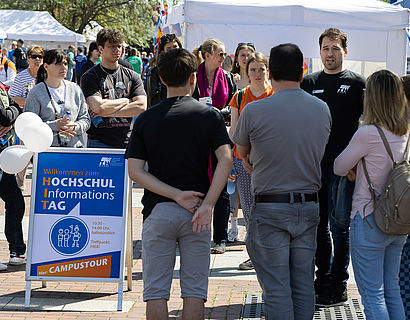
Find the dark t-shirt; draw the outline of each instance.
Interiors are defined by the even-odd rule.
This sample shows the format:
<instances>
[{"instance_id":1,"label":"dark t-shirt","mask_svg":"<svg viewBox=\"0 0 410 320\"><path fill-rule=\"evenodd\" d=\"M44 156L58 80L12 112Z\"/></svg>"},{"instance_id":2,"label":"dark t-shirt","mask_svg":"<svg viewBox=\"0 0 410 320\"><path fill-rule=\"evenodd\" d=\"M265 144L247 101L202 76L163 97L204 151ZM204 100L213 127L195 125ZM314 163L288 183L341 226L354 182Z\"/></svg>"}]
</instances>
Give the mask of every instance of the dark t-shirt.
<instances>
[{"instance_id":1,"label":"dark t-shirt","mask_svg":"<svg viewBox=\"0 0 410 320\"><path fill-rule=\"evenodd\" d=\"M164 100L160 103L146 111L137 118L135 122L125 157L146 160L148 164L148 171L160 180L167 184L185 191L190 190L201 192L206 194L210 185L208 174L208 169L210 157L219 146L231 143L221 113L215 109L205 106L191 97L172 97ZM145 189L142 201L144 208L142 212L145 218L149 215L156 204L162 202L168 202L172 200Z\"/></svg>"},{"instance_id":2,"label":"dark t-shirt","mask_svg":"<svg viewBox=\"0 0 410 320\"><path fill-rule=\"evenodd\" d=\"M358 122L363 110L363 96L365 85L365 78L349 70L345 70L336 74L327 74L323 71L317 72L306 76L303 80L301 84L302 89L326 102L330 110L332 121L332 126L328 143L326 147L324 156L322 162L332 164L336 157L342 152L349 142L358 127Z\"/></svg>"},{"instance_id":3,"label":"dark t-shirt","mask_svg":"<svg viewBox=\"0 0 410 320\"><path fill-rule=\"evenodd\" d=\"M135 72L120 65L115 70L103 68L100 63L86 72L81 79L81 85L85 98L93 95L97 95L104 99L112 99L127 98L131 99L136 96L146 95L145 94L140 76ZM104 117L102 121L96 128L92 122L90 129L87 132L89 139L96 140L116 148L124 148L128 141L128 136L130 129L132 118L114 117Z\"/></svg>"},{"instance_id":4,"label":"dark t-shirt","mask_svg":"<svg viewBox=\"0 0 410 320\"><path fill-rule=\"evenodd\" d=\"M82 68L82 67L87 60L87 57L83 54L77 54L74 59L76 63L75 68L75 72L77 73L81 72Z\"/></svg>"},{"instance_id":5,"label":"dark t-shirt","mask_svg":"<svg viewBox=\"0 0 410 320\"><path fill-rule=\"evenodd\" d=\"M82 66L81 71L81 77L84 74L90 69L95 66L95 64L92 60L88 59L87 60Z\"/></svg>"},{"instance_id":6,"label":"dark t-shirt","mask_svg":"<svg viewBox=\"0 0 410 320\"><path fill-rule=\"evenodd\" d=\"M20 69L27 68L28 66L27 49L24 47L19 47L21 48L16 48L13 54L13 55L15 58L15 60L16 68Z\"/></svg>"}]
</instances>

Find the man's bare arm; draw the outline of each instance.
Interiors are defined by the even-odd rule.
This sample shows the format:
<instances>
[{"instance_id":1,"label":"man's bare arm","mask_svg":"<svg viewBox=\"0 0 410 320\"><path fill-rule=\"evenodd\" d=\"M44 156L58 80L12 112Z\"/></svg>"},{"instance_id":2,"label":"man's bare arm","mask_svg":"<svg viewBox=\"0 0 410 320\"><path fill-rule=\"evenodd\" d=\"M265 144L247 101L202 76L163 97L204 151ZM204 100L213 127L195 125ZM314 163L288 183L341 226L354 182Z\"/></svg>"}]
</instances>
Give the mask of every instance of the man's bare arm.
<instances>
[{"instance_id":1,"label":"man's bare arm","mask_svg":"<svg viewBox=\"0 0 410 320\"><path fill-rule=\"evenodd\" d=\"M129 176L132 180L136 182L145 188L155 193L175 201L180 205L192 213L199 207L202 201L201 197L205 196L202 193L194 191L183 191L169 185L161 181L157 178L148 172L144 170L145 161L140 159L130 158L128 161L128 170Z\"/></svg>"},{"instance_id":2,"label":"man's bare arm","mask_svg":"<svg viewBox=\"0 0 410 320\"><path fill-rule=\"evenodd\" d=\"M26 98L21 97L17 96L11 96L14 101L20 106L23 106L25 104Z\"/></svg>"},{"instance_id":3,"label":"man's bare arm","mask_svg":"<svg viewBox=\"0 0 410 320\"><path fill-rule=\"evenodd\" d=\"M102 97L98 95L94 95L86 98L87 105L91 108L92 111L98 115L103 117L107 117L119 110L129 103L129 99L127 98L113 99L106 99L100 98Z\"/></svg>"},{"instance_id":4,"label":"man's bare arm","mask_svg":"<svg viewBox=\"0 0 410 320\"><path fill-rule=\"evenodd\" d=\"M250 152L251 146L249 144L245 146L243 146L236 144L237 149L238 153L238 154L241 158L245 158Z\"/></svg>"},{"instance_id":5,"label":"man's bare arm","mask_svg":"<svg viewBox=\"0 0 410 320\"><path fill-rule=\"evenodd\" d=\"M146 110L147 104L147 100L146 96L142 95L141 96L137 96L132 99L132 102L129 103L124 106L119 110L109 115L112 117L132 117L138 115Z\"/></svg>"}]
</instances>

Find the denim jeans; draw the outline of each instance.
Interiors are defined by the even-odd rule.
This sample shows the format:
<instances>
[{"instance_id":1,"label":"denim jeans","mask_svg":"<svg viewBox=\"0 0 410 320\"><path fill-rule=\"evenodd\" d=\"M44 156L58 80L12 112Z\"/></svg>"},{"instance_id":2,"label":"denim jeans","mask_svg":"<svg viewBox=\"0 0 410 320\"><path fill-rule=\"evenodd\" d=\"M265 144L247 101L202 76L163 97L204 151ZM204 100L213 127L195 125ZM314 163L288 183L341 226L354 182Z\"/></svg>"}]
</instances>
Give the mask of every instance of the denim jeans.
<instances>
[{"instance_id":1,"label":"denim jeans","mask_svg":"<svg viewBox=\"0 0 410 320\"><path fill-rule=\"evenodd\" d=\"M94 140L88 139L87 142L87 147L90 148L115 148L113 147L103 143L98 140Z\"/></svg>"},{"instance_id":2,"label":"denim jeans","mask_svg":"<svg viewBox=\"0 0 410 320\"><path fill-rule=\"evenodd\" d=\"M329 214L333 209L332 189L333 183L337 180L337 176L333 174L333 164L322 163L322 186L319 192L320 216L320 221L317 232L317 245L316 258L315 262L317 267L315 283L320 287L324 285L329 285L339 290L343 290L347 287L349 259L349 228L341 226L334 221ZM332 237L330 236L329 227L329 221L332 233ZM332 250L332 239L333 241L333 253Z\"/></svg>"},{"instance_id":3,"label":"denim jeans","mask_svg":"<svg viewBox=\"0 0 410 320\"><path fill-rule=\"evenodd\" d=\"M26 250L26 246L23 239L22 220L24 215L25 207L24 199L21 191L17 184L15 175L9 174L3 172L0 182L0 197L5 203L5 233L9 246L9 251L18 255L24 255Z\"/></svg>"},{"instance_id":4,"label":"denim jeans","mask_svg":"<svg viewBox=\"0 0 410 320\"><path fill-rule=\"evenodd\" d=\"M399 281L399 270L402 248L407 236L398 236L388 235L379 230L376 225L372 214L368 216L363 220L358 213L351 222L350 237L350 243L352 262L356 283L361 296L365 314L367 320L404 320L405 318L403 305L400 294Z\"/></svg>"},{"instance_id":5,"label":"denim jeans","mask_svg":"<svg viewBox=\"0 0 410 320\"><path fill-rule=\"evenodd\" d=\"M314 271L314 259L316 248L316 229L319 222L319 205L315 202L306 202L304 203L256 203L252 210L250 217L248 235L246 242L247 249L262 288L265 302L264 307L264 312L267 320L277 319L298 320L312 320L314 313L315 296L313 283Z\"/></svg>"}]
</instances>

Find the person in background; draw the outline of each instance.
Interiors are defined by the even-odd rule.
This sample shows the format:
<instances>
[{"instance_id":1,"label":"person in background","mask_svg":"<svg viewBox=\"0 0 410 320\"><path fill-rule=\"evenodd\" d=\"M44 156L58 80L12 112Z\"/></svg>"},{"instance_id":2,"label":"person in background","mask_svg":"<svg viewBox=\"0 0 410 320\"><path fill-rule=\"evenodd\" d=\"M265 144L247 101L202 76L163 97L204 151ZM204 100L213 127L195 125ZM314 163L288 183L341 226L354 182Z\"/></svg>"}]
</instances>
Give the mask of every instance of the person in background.
<instances>
[{"instance_id":1,"label":"person in background","mask_svg":"<svg viewBox=\"0 0 410 320\"><path fill-rule=\"evenodd\" d=\"M15 175L13 174L9 174L0 170L1 177L0 182L0 197L5 203L5 233L9 246L10 254L9 265L20 265L25 264L26 261L25 256L26 246L24 242L22 226L22 222L25 210L25 204L22 192L17 185ZM4 86L0 84L0 136L3 136L9 132L18 116L22 111L20 107L15 103L7 93ZM8 266L6 264L0 263L0 271L6 271ZM0 148L0 152L4 150L10 144L8 142Z\"/></svg>"},{"instance_id":2,"label":"person in background","mask_svg":"<svg viewBox=\"0 0 410 320\"><path fill-rule=\"evenodd\" d=\"M247 57L246 71L247 77L251 84L241 90L234 95L229 104L231 107L231 125L229 133L231 138L235 130L240 115L248 103L269 97L274 93L272 88L268 82L268 72L269 68L268 63L268 59L261 53L257 52ZM236 146L234 152L234 166L237 176L237 186L239 193L240 201L244 218L246 230L249 228L249 219L254 201L251 190L251 176L244 168L242 164L242 160L237 151ZM240 264L238 269L245 270L254 269L250 259L248 259ZM231 217L231 230L235 228L235 224L233 222ZM241 97L239 102L239 96Z\"/></svg>"},{"instance_id":3,"label":"person in background","mask_svg":"<svg viewBox=\"0 0 410 320\"><path fill-rule=\"evenodd\" d=\"M375 223L374 210L374 203L365 174L366 167L370 182L377 198L382 192L389 174L393 167L393 160L389 157L381 135L384 135L390 147L394 161L398 163L408 156L405 152L409 137L409 129L410 115L401 79L389 70L380 70L369 76L366 82L366 89L364 97L364 109L361 126L355 133L347 146L335 160L334 165L334 174L341 176L347 176L356 181L353 197L350 228L350 248L354 275L364 309L367 320L380 320L405 319L403 305L400 295L399 278L400 257L407 236L388 235L381 231Z\"/></svg>"},{"instance_id":4,"label":"person in background","mask_svg":"<svg viewBox=\"0 0 410 320\"><path fill-rule=\"evenodd\" d=\"M255 53L255 47L253 43L246 43L242 42L237 45L235 52L233 64L231 72L235 75L235 79L239 90L244 88L249 85L249 79L247 73L246 67L248 58L250 54Z\"/></svg>"},{"instance_id":5,"label":"person in background","mask_svg":"<svg viewBox=\"0 0 410 320\"><path fill-rule=\"evenodd\" d=\"M193 52L197 58L197 61L203 61L199 66L197 72L197 85L193 97L197 99L205 97L212 99L212 106L220 110L228 105L237 89L233 74L222 69L221 65L226 56L225 47L223 43L217 39L207 39L200 47L196 48ZM230 212L229 196L225 188L221 194L215 206L213 225L214 229L213 238L215 245L212 249L212 253L217 254L222 254L226 252L227 233L228 223ZM214 154L211 154L211 167L214 167L216 160ZM230 119L230 115L224 115L225 120Z\"/></svg>"},{"instance_id":6,"label":"person in background","mask_svg":"<svg viewBox=\"0 0 410 320\"><path fill-rule=\"evenodd\" d=\"M39 68L43 62L44 52L43 48L39 46L33 46L27 51L29 64L28 68L19 73L16 77L10 89L9 93L13 100L19 104L19 106L24 107L27 96L30 90L35 86L35 82L37 74Z\"/></svg>"},{"instance_id":7,"label":"person in background","mask_svg":"<svg viewBox=\"0 0 410 320\"><path fill-rule=\"evenodd\" d=\"M237 45L232 64L232 69L230 70L234 75L238 90L241 90L249 85L249 80L248 73L246 67L248 58L250 54L255 53L255 48L253 43L246 43L242 42ZM231 227L228 232L228 240L235 240L238 236L238 228L237 224L238 216L238 210L236 210L239 206L238 202L240 201L236 191L230 197L230 207L235 208L231 213L230 223ZM245 267L247 264L242 264L239 266ZM236 190L237 191L238 185L239 184L235 184ZM249 259L248 261L249 265L252 265ZM231 125L232 128L232 122Z\"/></svg>"},{"instance_id":8,"label":"person in background","mask_svg":"<svg viewBox=\"0 0 410 320\"><path fill-rule=\"evenodd\" d=\"M363 111L363 94L365 86L365 78L343 67L344 57L348 54L347 41L347 35L341 30L334 28L328 28L320 35L319 40L320 56L325 69L305 76L300 87L307 92L326 102L330 110L332 118L332 128L321 166L322 170L322 185L319 192L320 214L320 221L317 232L317 249L315 263L317 268L315 281L316 301L317 306L330 306L347 301L347 283L349 276L348 270L349 262L349 226L341 225L331 214L334 208L334 201L332 197L332 189L337 177L333 172L333 161L347 145L357 128L360 117ZM349 216L348 210L340 210L344 216Z\"/></svg>"},{"instance_id":9,"label":"person in background","mask_svg":"<svg viewBox=\"0 0 410 320\"><path fill-rule=\"evenodd\" d=\"M68 49L66 52L68 56L68 67L67 71L66 80L75 82L74 68L75 64L74 58L75 56L75 50L74 46L70 45L69 44Z\"/></svg>"},{"instance_id":10,"label":"person in background","mask_svg":"<svg viewBox=\"0 0 410 320\"><path fill-rule=\"evenodd\" d=\"M77 54L74 58L75 64L75 82L78 84L80 84L81 72L83 66L86 62L87 61L87 57L83 54L83 49L82 47L78 47L77 50Z\"/></svg>"},{"instance_id":11,"label":"person in background","mask_svg":"<svg viewBox=\"0 0 410 320\"><path fill-rule=\"evenodd\" d=\"M1 54L0 59L0 82L6 87L7 91L9 88L13 83L15 79L17 72L15 64L7 58L7 55L5 55ZM1 49L1 43L0 45L0 51Z\"/></svg>"},{"instance_id":12,"label":"person in background","mask_svg":"<svg viewBox=\"0 0 410 320\"><path fill-rule=\"evenodd\" d=\"M132 119L132 117L136 116L146 110L146 98L141 78L136 72L119 64L119 59L122 53L122 47L124 36L120 30L116 29L104 28L97 33L97 43L102 59L101 63L93 67L82 76L81 85L83 91L93 119L90 129L87 131L88 137L88 147L93 148L125 148L128 142Z\"/></svg>"},{"instance_id":13,"label":"person in background","mask_svg":"<svg viewBox=\"0 0 410 320\"><path fill-rule=\"evenodd\" d=\"M149 59L151 60L154 56L154 55L151 51L148 56Z\"/></svg>"},{"instance_id":14,"label":"person in background","mask_svg":"<svg viewBox=\"0 0 410 320\"><path fill-rule=\"evenodd\" d=\"M148 72L146 84L147 90L147 108L151 107L158 103L167 97L166 87L161 81L158 74L158 70L156 66L152 66ZM174 48L182 48L182 44L175 34L164 34L160 39L158 47L158 56L162 53Z\"/></svg>"},{"instance_id":15,"label":"person in background","mask_svg":"<svg viewBox=\"0 0 410 320\"><path fill-rule=\"evenodd\" d=\"M142 78L144 82L144 86L147 78L147 76L149 69L149 61L147 57L143 58L142 59L142 65L143 69Z\"/></svg>"},{"instance_id":16,"label":"person in background","mask_svg":"<svg viewBox=\"0 0 410 320\"><path fill-rule=\"evenodd\" d=\"M128 61L133 66L133 70L139 74L141 77L142 71L142 60L137 55L137 49L131 47L129 57L125 60Z\"/></svg>"},{"instance_id":17,"label":"person in background","mask_svg":"<svg viewBox=\"0 0 410 320\"><path fill-rule=\"evenodd\" d=\"M405 314L405 319L410 319L410 237L408 237L404 245L402 252L400 267L399 277L400 291L403 303ZM410 109L410 76L403 76L402 79L404 90L407 100L408 109Z\"/></svg>"},{"instance_id":18,"label":"person in background","mask_svg":"<svg viewBox=\"0 0 410 320\"><path fill-rule=\"evenodd\" d=\"M86 131L90 126L90 118L88 112L88 108L83 94L79 86L71 81L65 80L67 72L69 59L67 53L59 49L53 49L46 52L43 59L43 63L40 67L37 74L36 85L28 94L25 105L24 112L32 112L36 114L52 129L54 138L51 146L68 147L85 147L84 135Z\"/></svg>"},{"instance_id":19,"label":"person in background","mask_svg":"<svg viewBox=\"0 0 410 320\"><path fill-rule=\"evenodd\" d=\"M13 55L14 59L13 62L15 63L16 67L17 73L22 71L28 67L27 50L24 46L24 40L22 39L18 39L17 42L17 46L14 51Z\"/></svg>"},{"instance_id":20,"label":"person in background","mask_svg":"<svg viewBox=\"0 0 410 320\"><path fill-rule=\"evenodd\" d=\"M100 57L101 55L96 42L94 41L90 43L87 55L87 60L83 65L81 69L81 76L94 66L95 66L97 61Z\"/></svg>"},{"instance_id":21,"label":"person in background","mask_svg":"<svg viewBox=\"0 0 410 320\"><path fill-rule=\"evenodd\" d=\"M27 51L28 57L29 67L21 72L17 74L15 80L10 88L9 93L13 100L24 110L24 106L29 92L35 86L36 82L37 73L39 68L43 62L44 51L42 47L38 46L33 46ZM20 172L16 174L17 184L23 192L25 189L25 180L26 168Z\"/></svg>"},{"instance_id":22,"label":"person in background","mask_svg":"<svg viewBox=\"0 0 410 320\"><path fill-rule=\"evenodd\" d=\"M13 55L15 50L17 46L17 41L12 41L11 47L12 47L10 51L9 49L8 55L8 59L13 62L14 62L14 58Z\"/></svg>"}]
</instances>

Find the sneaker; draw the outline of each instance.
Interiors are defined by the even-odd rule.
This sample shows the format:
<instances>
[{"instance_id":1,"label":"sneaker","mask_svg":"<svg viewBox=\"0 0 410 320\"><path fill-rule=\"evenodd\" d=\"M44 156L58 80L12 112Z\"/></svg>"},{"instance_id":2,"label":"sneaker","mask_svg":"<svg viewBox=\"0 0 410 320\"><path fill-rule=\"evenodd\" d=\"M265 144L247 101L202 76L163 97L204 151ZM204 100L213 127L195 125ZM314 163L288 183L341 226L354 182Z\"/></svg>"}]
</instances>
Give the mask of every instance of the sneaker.
<instances>
[{"instance_id":1,"label":"sneaker","mask_svg":"<svg viewBox=\"0 0 410 320\"><path fill-rule=\"evenodd\" d=\"M217 244L211 249L211 253L216 254L224 254L226 251L226 244L223 242Z\"/></svg>"},{"instance_id":2,"label":"sneaker","mask_svg":"<svg viewBox=\"0 0 410 320\"><path fill-rule=\"evenodd\" d=\"M342 304L348 300L347 291L346 289L342 291L339 290L329 291L326 293L321 294L316 296L316 301L315 305L318 306L324 307L328 307Z\"/></svg>"},{"instance_id":3,"label":"sneaker","mask_svg":"<svg viewBox=\"0 0 410 320\"><path fill-rule=\"evenodd\" d=\"M239 241L238 233L238 229L236 228L231 228L228 232L227 236L227 240L228 242L232 242Z\"/></svg>"},{"instance_id":4,"label":"sneaker","mask_svg":"<svg viewBox=\"0 0 410 320\"><path fill-rule=\"evenodd\" d=\"M14 253L11 253L10 256L9 265L22 265L26 263L26 260L25 255L18 255Z\"/></svg>"},{"instance_id":5,"label":"sneaker","mask_svg":"<svg viewBox=\"0 0 410 320\"><path fill-rule=\"evenodd\" d=\"M4 271L7 270L8 266L6 264L0 263L0 271Z\"/></svg>"},{"instance_id":6,"label":"sneaker","mask_svg":"<svg viewBox=\"0 0 410 320\"><path fill-rule=\"evenodd\" d=\"M250 270L254 269L253 265L251 261L251 259L249 259L245 261L240 264L239 265L239 269L242 270Z\"/></svg>"}]
</instances>

